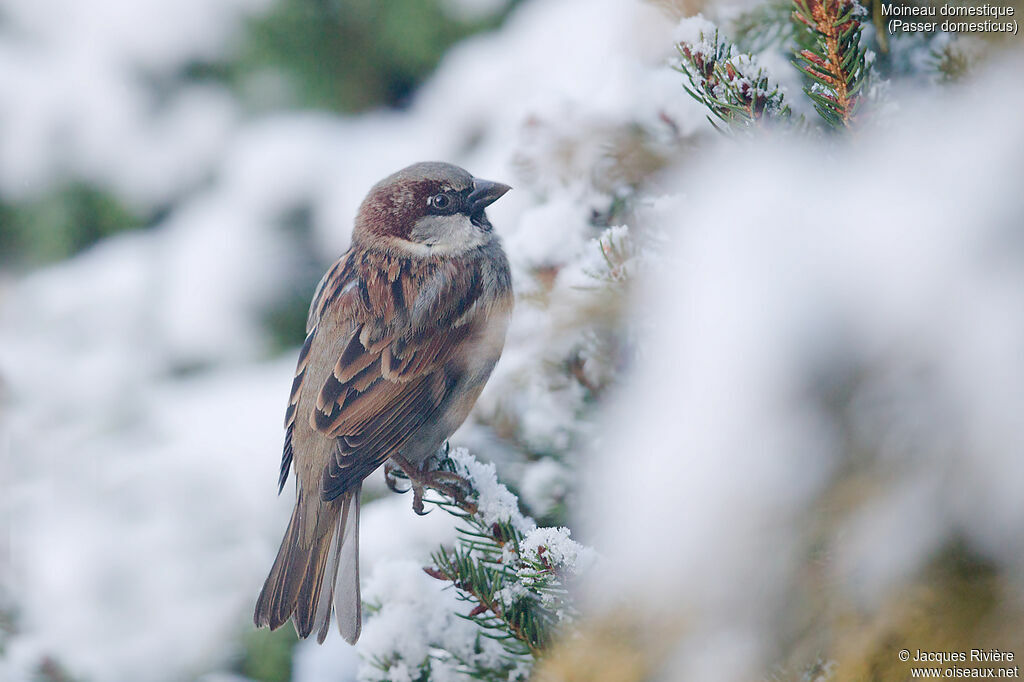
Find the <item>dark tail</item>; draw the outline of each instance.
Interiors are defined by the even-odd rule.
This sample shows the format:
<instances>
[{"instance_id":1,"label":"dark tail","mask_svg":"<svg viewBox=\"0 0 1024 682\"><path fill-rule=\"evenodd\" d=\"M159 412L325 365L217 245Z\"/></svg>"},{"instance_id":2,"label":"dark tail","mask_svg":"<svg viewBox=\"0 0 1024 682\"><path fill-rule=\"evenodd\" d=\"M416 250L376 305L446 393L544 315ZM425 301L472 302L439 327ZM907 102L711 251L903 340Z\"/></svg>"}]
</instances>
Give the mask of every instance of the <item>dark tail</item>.
<instances>
[{"instance_id":1,"label":"dark tail","mask_svg":"<svg viewBox=\"0 0 1024 682\"><path fill-rule=\"evenodd\" d=\"M291 617L298 635L305 639L316 629L318 641L323 642L329 629L336 576L342 555L358 554L358 489L333 502L323 504L316 520L310 519L304 522L317 524L310 532L304 532L303 503L299 498L272 568L256 603L254 621L258 627L278 628ZM350 626L341 633L352 642L359 636L358 622L354 629ZM344 601L359 603L358 576L356 572L355 595L344 595ZM338 586L346 592L352 591L352 584Z\"/></svg>"}]
</instances>

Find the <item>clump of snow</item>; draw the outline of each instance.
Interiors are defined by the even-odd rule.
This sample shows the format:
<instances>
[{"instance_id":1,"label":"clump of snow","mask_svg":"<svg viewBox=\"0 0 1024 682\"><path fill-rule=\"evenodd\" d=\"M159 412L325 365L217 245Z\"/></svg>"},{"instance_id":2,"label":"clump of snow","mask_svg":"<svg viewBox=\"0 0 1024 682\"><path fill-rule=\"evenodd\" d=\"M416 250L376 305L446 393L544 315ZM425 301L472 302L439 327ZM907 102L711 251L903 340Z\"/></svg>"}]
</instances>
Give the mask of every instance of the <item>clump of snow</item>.
<instances>
[{"instance_id":1,"label":"clump of snow","mask_svg":"<svg viewBox=\"0 0 1024 682\"><path fill-rule=\"evenodd\" d=\"M555 571L563 571L567 575L577 575L586 571L595 559L594 549L586 547L571 539L571 530L565 527L539 527L528 532L520 544L520 553L524 563L536 565L542 565ZM529 569L520 569L520 578L528 584L531 578Z\"/></svg>"},{"instance_id":2,"label":"clump of snow","mask_svg":"<svg viewBox=\"0 0 1024 682\"><path fill-rule=\"evenodd\" d=\"M478 507L478 515L485 524L508 523L521 532L525 532L535 525L532 519L523 515L519 508L517 499L504 484L498 482L495 463L482 463L474 457L464 448L456 448L449 456L454 463L456 473L466 478L477 493L475 501Z\"/></svg>"},{"instance_id":3,"label":"clump of snow","mask_svg":"<svg viewBox=\"0 0 1024 682\"><path fill-rule=\"evenodd\" d=\"M569 489L571 472L562 464L549 458L547 458L527 465L520 479L520 496L525 503L537 516L544 516L557 505L564 502Z\"/></svg>"},{"instance_id":4,"label":"clump of snow","mask_svg":"<svg viewBox=\"0 0 1024 682\"><path fill-rule=\"evenodd\" d=\"M272 558L267 537L280 532L278 519L287 514L287 498L275 499L272 482L279 445L280 394L285 390L292 370L283 361L241 372L230 369L175 383L148 383L122 373L114 386L89 398L77 373L86 369L79 361L65 365L65 389L77 389L62 400L81 398L87 402L63 408L25 393L21 380L14 384L14 411L9 435L12 453L9 509L12 567L7 579L17 600L17 630L11 642L13 668L9 679L20 679L44 656L53 656L66 668L94 679L130 679L123 671L152 669L173 670L184 659L190 667L216 668L228 654L222 643L235 636L241 614L251 606L250 590L258 590L263 564ZM32 357L32 352L6 342L0 364L6 368L11 357ZM105 358L105 367L120 367L114 359ZM53 424L52 414L64 414L60 424ZM88 415L90 409L99 411L103 418Z\"/></svg>"},{"instance_id":5,"label":"clump of snow","mask_svg":"<svg viewBox=\"0 0 1024 682\"><path fill-rule=\"evenodd\" d=\"M585 254L569 267L581 275L571 285L594 287L596 282L602 281L618 283L628 282L635 273L637 265L636 259L638 254L629 225L614 225L606 229L588 243Z\"/></svg>"},{"instance_id":6,"label":"clump of snow","mask_svg":"<svg viewBox=\"0 0 1024 682\"><path fill-rule=\"evenodd\" d=\"M511 605L523 599L528 597L530 593L524 582L514 582L502 588L494 593L495 598L500 604L507 605ZM511 553L503 557L503 561L507 562Z\"/></svg>"},{"instance_id":7,"label":"clump of snow","mask_svg":"<svg viewBox=\"0 0 1024 682\"><path fill-rule=\"evenodd\" d=\"M429 668L431 680L458 681L467 678L464 669L485 668L499 669L507 659L507 653L501 643L492 638L480 635L479 627L465 616L472 607L459 600L456 592L448 584L426 575L420 562L396 559L379 565L365 585L363 598L369 609L357 649L362 660L358 673L358 679L373 681L419 679L422 670ZM521 596L516 594L516 589L525 590L521 585L512 584L498 597L510 603ZM310 645L300 655L300 665L304 669L309 666L303 661L307 655L323 656Z\"/></svg>"},{"instance_id":8,"label":"clump of snow","mask_svg":"<svg viewBox=\"0 0 1024 682\"><path fill-rule=\"evenodd\" d=\"M440 648L471 656L472 652L467 645L473 638L474 624L456 615L462 608L453 590L444 590L445 584L426 575L421 564L408 560L390 562L377 571L365 585L364 600L369 605L381 604L380 609L367 619L358 647L362 660L359 672L360 680L411 680L419 678L418 664L430 664L432 675L444 680L456 679L457 661L433 661L430 656L433 649ZM374 661L382 661L390 664L386 670L379 669Z\"/></svg>"},{"instance_id":9,"label":"clump of snow","mask_svg":"<svg viewBox=\"0 0 1024 682\"><path fill-rule=\"evenodd\" d=\"M519 268L535 268L549 266L563 261L566 253L572 253L583 245L588 226L588 208L574 196L568 195L551 200L524 211L519 220L515 232L506 240L506 246Z\"/></svg>"},{"instance_id":10,"label":"clump of snow","mask_svg":"<svg viewBox=\"0 0 1024 682\"><path fill-rule=\"evenodd\" d=\"M706 42L706 37L713 36L717 30L715 25L701 14L681 19L672 31L672 40L676 43L684 43L696 46L705 45L705 52L710 51L710 45Z\"/></svg>"}]
</instances>

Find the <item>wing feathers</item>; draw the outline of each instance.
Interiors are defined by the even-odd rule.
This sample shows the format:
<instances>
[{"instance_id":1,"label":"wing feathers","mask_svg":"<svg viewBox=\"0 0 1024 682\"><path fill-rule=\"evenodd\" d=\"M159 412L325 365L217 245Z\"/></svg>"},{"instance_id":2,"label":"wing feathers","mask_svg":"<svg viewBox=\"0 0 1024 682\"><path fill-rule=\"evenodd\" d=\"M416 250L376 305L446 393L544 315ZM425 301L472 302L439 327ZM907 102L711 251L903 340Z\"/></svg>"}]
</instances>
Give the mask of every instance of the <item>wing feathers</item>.
<instances>
[{"instance_id":1,"label":"wing feathers","mask_svg":"<svg viewBox=\"0 0 1024 682\"><path fill-rule=\"evenodd\" d=\"M315 408L308 418L312 428L340 442L334 458L323 473L323 499L334 499L360 481L408 440L427 420L436 416L453 382L446 367L471 331L478 314L486 314L486 305L477 305L483 292L482 278L475 262L412 260L390 254L364 252L330 274L319 296L324 302L315 306L317 321L330 314L349 321L348 334L337 346L340 350L335 368L318 390ZM339 288L351 294L337 295Z\"/></svg>"},{"instance_id":2,"label":"wing feathers","mask_svg":"<svg viewBox=\"0 0 1024 682\"><path fill-rule=\"evenodd\" d=\"M346 347L334 369L333 377L342 383L350 381L354 376L366 368L376 360L377 356L368 350L361 341L360 334L353 334L353 337Z\"/></svg>"},{"instance_id":3,"label":"wing feathers","mask_svg":"<svg viewBox=\"0 0 1024 682\"><path fill-rule=\"evenodd\" d=\"M285 439L279 476L279 495L282 491L287 480L293 458L293 437L295 417L300 398L310 351L316 331L314 326L308 333L301 348L290 392L289 400L285 417Z\"/></svg>"}]
</instances>

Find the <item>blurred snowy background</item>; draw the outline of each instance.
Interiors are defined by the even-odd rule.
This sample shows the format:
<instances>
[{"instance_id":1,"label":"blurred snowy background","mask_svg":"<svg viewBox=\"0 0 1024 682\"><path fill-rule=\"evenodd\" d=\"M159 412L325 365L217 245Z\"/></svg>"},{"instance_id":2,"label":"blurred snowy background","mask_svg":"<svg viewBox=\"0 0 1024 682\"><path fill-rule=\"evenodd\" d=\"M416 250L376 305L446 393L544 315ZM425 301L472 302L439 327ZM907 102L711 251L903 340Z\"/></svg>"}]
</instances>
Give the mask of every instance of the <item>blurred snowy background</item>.
<instances>
[{"instance_id":1,"label":"blurred snowy background","mask_svg":"<svg viewBox=\"0 0 1024 682\"><path fill-rule=\"evenodd\" d=\"M453 440L491 462L536 520L568 525L603 557L589 583L582 627L537 672L548 679L675 680L898 679L900 648L1002 647L1024 656L1024 143L1021 53L1013 46L963 43L972 68L958 83L943 83L933 59L944 38L897 41L879 58L888 86L870 121L846 142L815 136L733 140L715 133L671 66L677 40L700 3L617 0L175 0L1 0L0 25L0 681L243 680L343 681L380 674L365 661L394 654L415 662L438 629L471 639L449 593L420 570L432 548L453 538L450 518L414 516L407 496L390 495L376 478L367 491L362 534L365 599L379 609L354 650L333 634L323 647L251 629L251 609L287 519L292 493L275 496L284 407L309 296L322 271L347 247L355 207L375 180L416 160L448 160L516 188L489 211L513 264L518 301L507 349L472 418ZM800 82L784 58L761 56L797 102ZM741 9L706 7L725 26Z\"/></svg>"}]
</instances>

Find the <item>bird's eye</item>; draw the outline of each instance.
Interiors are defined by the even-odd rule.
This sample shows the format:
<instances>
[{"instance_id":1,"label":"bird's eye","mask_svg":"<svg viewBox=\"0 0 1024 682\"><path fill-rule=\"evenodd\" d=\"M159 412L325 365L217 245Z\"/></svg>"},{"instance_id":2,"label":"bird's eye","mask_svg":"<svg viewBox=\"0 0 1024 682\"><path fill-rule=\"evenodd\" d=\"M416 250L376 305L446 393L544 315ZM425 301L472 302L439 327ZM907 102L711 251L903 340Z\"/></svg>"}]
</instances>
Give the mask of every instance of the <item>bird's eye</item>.
<instances>
[{"instance_id":1,"label":"bird's eye","mask_svg":"<svg viewBox=\"0 0 1024 682\"><path fill-rule=\"evenodd\" d=\"M448 194L444 193L440 193L430 197L428 204L433 208L440 210L446 209L450 206L452 201Z\"/></svg>"}]
</instances>

